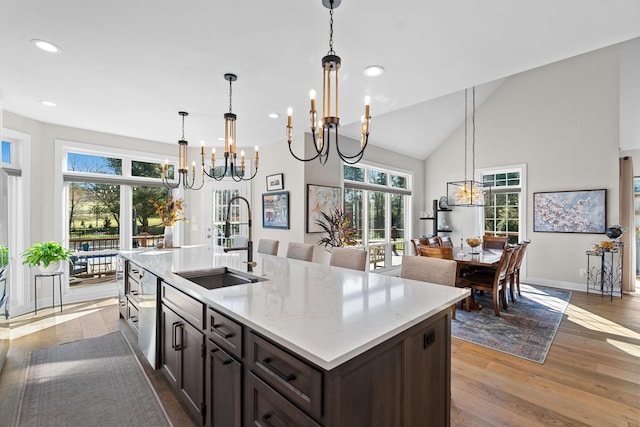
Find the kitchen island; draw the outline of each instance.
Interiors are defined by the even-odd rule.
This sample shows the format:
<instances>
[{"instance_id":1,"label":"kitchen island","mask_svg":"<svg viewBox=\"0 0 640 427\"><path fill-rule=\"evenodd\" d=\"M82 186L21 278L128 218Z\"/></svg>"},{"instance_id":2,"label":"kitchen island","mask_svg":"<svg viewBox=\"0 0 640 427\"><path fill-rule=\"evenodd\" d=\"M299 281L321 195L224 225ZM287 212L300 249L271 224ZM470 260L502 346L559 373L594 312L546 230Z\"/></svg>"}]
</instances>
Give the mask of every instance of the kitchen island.
<instances>
[{"instance_id":1,"label":"kitchen island","mask_svg":"<svg viewBox=\"0 0 640 427\"><path fill-rule=\"evenodd\" d=\"M177 387L208 425L406 425L449 425L450 400L450 306L470 295L468 290L428 284L389 276L344 269L267 255L259 255L253 274L262 281L208 290L175 273L221 267L245 272L246 268L239 253L224 253L220 249L202 246L169 250L120 252L128 264L144 270L157 278L158 294L157 306L159 363L166 375L179 382L187 376L182 370L198 365L199 353L206 360L200 374L191 375L183 387ZM202 402L198 402L200 383L197 375L204 377ZM196 348L200 342L202 349L185 356L187 347ZM183 365L176 370L174 359L180 359Z\"/></svg>"}]
</instances>

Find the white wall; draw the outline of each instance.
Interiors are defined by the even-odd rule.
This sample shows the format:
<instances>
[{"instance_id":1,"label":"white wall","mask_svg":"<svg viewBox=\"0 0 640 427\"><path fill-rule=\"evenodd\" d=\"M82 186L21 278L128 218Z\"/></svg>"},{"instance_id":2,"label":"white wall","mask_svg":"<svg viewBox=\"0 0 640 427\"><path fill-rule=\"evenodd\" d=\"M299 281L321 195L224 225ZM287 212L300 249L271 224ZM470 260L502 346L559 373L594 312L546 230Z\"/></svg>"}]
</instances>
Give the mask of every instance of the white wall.
<instances>
[{"instance_id":1,"label":"white wall","mask_svg":"<svg viewBox=\"0 0 640 427\"><path fill-rule=\"evenodd\" d=\"M533 192L607 188L607 224L618 223L619 65L619 46L613 46L509 77L476 112L476 168L482 168L525 163L528 168L526 235L532 242L527 251L527 279L535 283L585 290L585 278L580 276L580 269L586 268L586 250L593 244L607 238L602 234L533 233L532 211ZM461 180L463 176L463 129L460 128L435 152L426 160L426 199L430 200L444 194L447 181ZM455 208L451 216L454 223L459 222L460 216L475 208Z\"/></svg>"}]
</instances>

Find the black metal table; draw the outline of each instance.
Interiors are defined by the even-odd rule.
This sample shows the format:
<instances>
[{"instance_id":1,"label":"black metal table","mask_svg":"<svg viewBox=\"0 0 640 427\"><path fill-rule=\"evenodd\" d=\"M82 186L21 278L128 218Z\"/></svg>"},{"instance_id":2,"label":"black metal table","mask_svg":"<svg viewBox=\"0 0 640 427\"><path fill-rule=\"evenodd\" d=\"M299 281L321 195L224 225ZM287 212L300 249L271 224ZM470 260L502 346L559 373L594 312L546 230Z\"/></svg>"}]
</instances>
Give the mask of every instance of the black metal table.
<instances>
[{"instance_id":1,"label":"black metal table","mask_svg":"<svg viewBox=\"0 0 640 427\"><path fill-rule=\"evenodd\" d=\"M600 292L602 296L609 295L612 301L614 295L618 292L620 297L622 296L623 251L625 246L620 242L616 242L616 246L610 250L605 250L601 249L596 251L592 250L586 251L587 259L587 270L586 274L587 280L587 294L590 291ZM596 261L592 266L591 258L600 259L599 266Z\"/></svg>"},{"instance_id":2,"label":"black metal table","mask_svg":"<svg viewBox=\"0 0 640 427\"><path fill-rule=\"evenodd\" d=\"M52 277L52 309L55 308L55 278L58 277L59 281L60 307L62 313L62 276L64 275L64 271L56 271L58 272L46 273L39 273L35 274L34 279L34 300L35 314L37 314L37 282L38 278Z\"/></svg>"}]
</instances>

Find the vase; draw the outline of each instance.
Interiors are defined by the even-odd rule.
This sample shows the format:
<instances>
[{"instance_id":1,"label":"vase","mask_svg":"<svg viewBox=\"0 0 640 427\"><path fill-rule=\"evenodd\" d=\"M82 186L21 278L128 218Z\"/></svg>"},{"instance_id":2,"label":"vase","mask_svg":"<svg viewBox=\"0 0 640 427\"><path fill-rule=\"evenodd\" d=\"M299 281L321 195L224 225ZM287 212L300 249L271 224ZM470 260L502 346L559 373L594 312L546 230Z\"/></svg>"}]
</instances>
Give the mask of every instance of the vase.
<instances>
[{"instance_id":1,"label":"vase","mask_svg":"<svg viewBox=\"0 0 640 427\"><path fill-rule=\"evenodd\" d=\"M164 247L166 248L173 247L174 245L174 233L173 235L174 230L174 226L165 226L164 229Z\"/></svg>"},{"instance_id":2,"label":"vase","mask_svg":"<svg viewBox=\"0 0 640 427\"><path fill-rule=\"evenodd\" d=\"M56 272L60 270L61 264L60 266L60 261L56 261L58 262L52 262L46 267L41 266L43 265L39 265L38 268L42 274L51 274Z\"/></svg>"}]
</instances>

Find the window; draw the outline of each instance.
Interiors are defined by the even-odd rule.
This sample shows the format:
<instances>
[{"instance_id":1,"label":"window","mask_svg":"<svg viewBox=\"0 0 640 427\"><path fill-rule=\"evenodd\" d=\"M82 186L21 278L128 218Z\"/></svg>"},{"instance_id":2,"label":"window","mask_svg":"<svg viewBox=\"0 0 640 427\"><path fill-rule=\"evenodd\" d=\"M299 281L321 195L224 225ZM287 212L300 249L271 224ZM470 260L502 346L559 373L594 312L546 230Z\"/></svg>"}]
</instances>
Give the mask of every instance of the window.
<instances>
[{"instance_id":1,"label":"window","mask_svg":"<svg viewBox=\"0 0 640 427\"><path fill-rule=\"evenodd\" d=\"M161 202L167 199L170 192L162 185L161 176L164 162L156 155L121 149L106 149L100 146L57 140L56 145L56 156L61 178L61 188L65 191L62 235L67 237L67 245L74 253L69 266L69 290L85 285L108 284L112 286L115 279L118 250L142 247L153 247L163 238L164 226L151 201ZM169 165L169 176L173 171L173 165Z\"/></svg>"},{"instance_id":2,"label":"window","mask_svg":"<svg viewBox=\"0 0 640 427\"><path fill-rule=\"evenodd\" d=\"M344 165L344 210L349 216L355 229L355 237L359 245L365 248L370 254L370 269L387 268L400 265L402 257L409 248L407 237L411 235L411 230L407 229L407 225L411 223L410 197L411 193L411 175L383 167L358 164L357 166L349 165Z\"/></svg>"},{"instance_id":3,"label":"window","mask_svg":"<svg viewBox=\"0 0 640 427\"><path fill-rule=\"evenodd\" d=\"M7 164L11 164L12 162L12 148L11 143L6 141L2 141L1 146L1 162Z\"/></svg>"},{"instance_id":4,"label":"window","mask_svg":"<svg viewBox=\"0 0 640 427\"><path fill-rule=\"evenodd\" d=\"M491 195L486 197L484 209L483 228L486 234L505 236L509 238L509 243L516 243L523 239L521 231L524 229L521 218L523 210L521 198L523 183L523 170L519 168L506 168L502 170L498 170L486 171L482 173L484 185L491 187Z\"/></svg>"}]
</instances>

